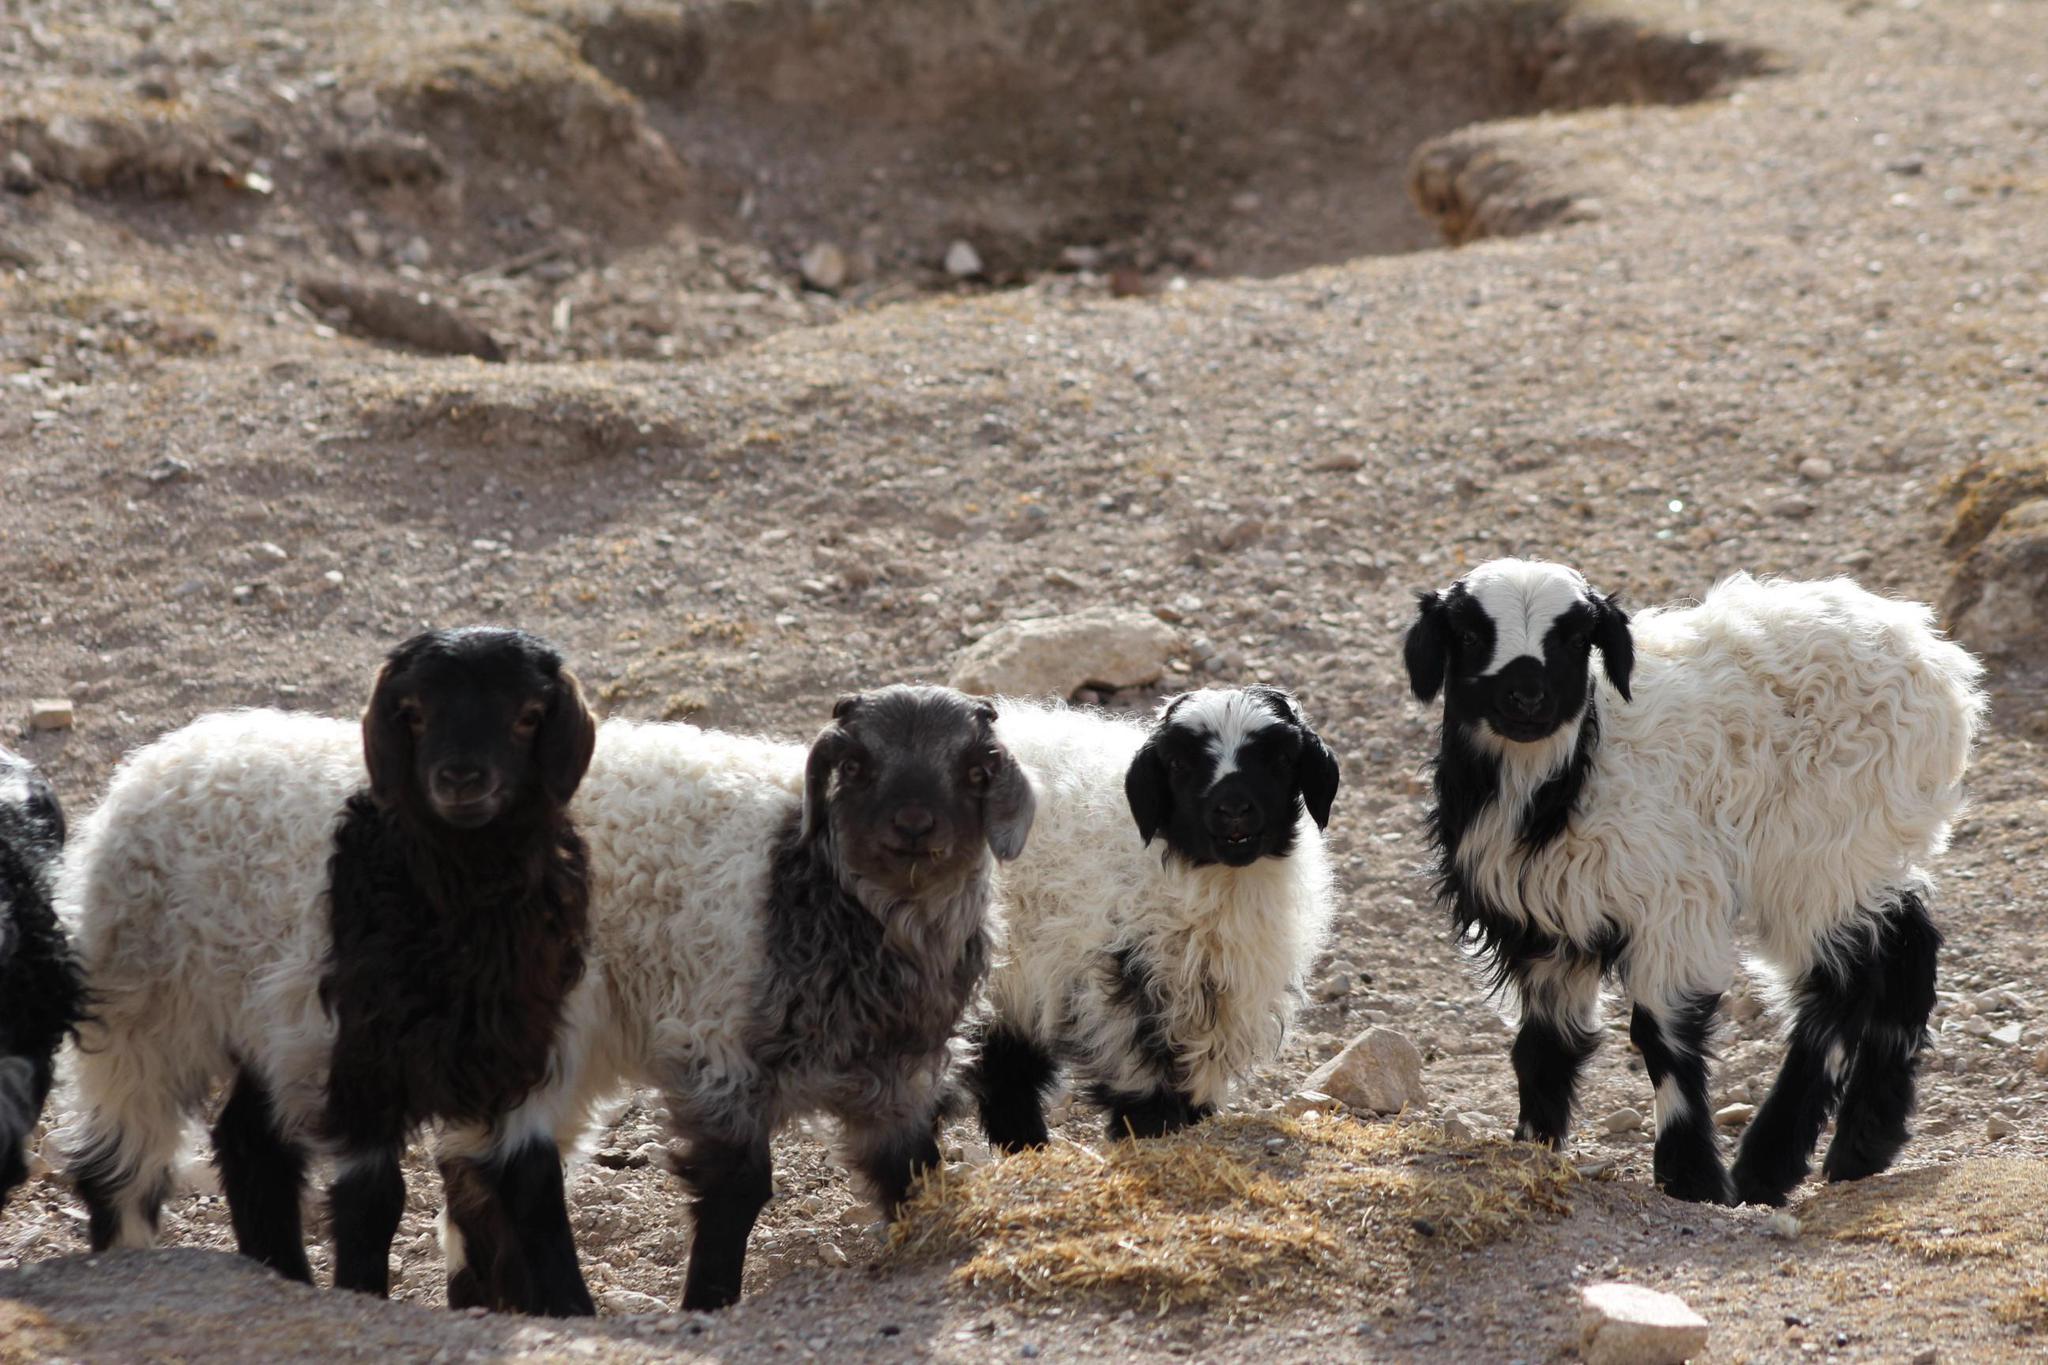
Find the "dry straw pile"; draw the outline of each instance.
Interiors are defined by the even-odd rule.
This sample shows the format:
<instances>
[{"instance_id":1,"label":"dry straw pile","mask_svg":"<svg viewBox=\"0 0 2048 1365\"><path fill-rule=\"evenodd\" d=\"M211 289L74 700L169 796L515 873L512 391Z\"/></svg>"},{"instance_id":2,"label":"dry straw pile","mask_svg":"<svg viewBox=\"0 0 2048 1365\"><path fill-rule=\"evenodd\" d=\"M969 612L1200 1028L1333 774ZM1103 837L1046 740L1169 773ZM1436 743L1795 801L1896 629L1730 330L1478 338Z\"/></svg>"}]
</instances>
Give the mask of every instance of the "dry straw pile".
<instances>
[{"instance_id":1,"label":"dry straw pile","mask_svg":"<svg viewBox=\"0 0 2048 1365\"><path fill-rule=\"evenodd\" d=\"M1566 1215L1573 1171L1548 1151L1505 1142L1453 1142L1433 1127L1310 1116L1301 1119L1225 1116L1167 1139L1092 1148L1066 1143L928 1180L895 1231L893 1258L948 1257L962 1260L955 1277L974 1286L1017 1297L1086 1293L1138 1302L1162 1312L1184 1305L1223 1305L1236 1316L1290 1299L1381 1304L1403 1295L1428 1261L1497 1240L1533 1218Z\"/></svg>"}]
</instances>

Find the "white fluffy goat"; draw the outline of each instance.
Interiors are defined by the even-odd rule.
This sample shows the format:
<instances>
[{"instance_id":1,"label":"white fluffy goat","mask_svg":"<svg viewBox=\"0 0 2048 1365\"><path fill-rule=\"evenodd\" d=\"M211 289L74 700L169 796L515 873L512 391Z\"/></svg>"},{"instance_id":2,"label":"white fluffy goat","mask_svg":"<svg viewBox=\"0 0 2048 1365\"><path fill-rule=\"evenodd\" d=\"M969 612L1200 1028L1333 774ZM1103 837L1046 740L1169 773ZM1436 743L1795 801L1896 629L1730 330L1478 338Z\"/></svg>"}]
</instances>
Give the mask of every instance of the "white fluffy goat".
<instances>
[{"instance_id":1,"label":"white fluffy goat","mask_svg":"<svg viewBox=\"0 0 2048 1365\"><path fill-rule=\"evenodd\" d=\"M1613 970L1634 1002L1631 1033L1656 1089L1655 1176L1669 1194L1689 1200L1779 1203L1804 1175L1821 1127L1839 1103L1838 1127L1823 1168L1830 1179L1855 1179L1886 1168L1905 1141L1941 939L1925 908L1925 862L1944 848L1983 703L1976 660L1934 630L1926 607L1879 598L1842 579L1799 584L1732 576L1692 607L1645 610L1632 620L1570 567L1505 559L1479 567L1442 592L1423 593L1405 656L1416 695L1445 698L1433 820L1441 894L1461 935L1519 1000L1522 1024L1512 1052L1520 1091L1519 1137L1557 1144L1566 1136L1580 1067L1597 1043L1601 977ZM1708 1040L1720 997L1733 981L1736 921L1746 919L1794 1005L1791 1047L1776 1086L1745 1133L1731 1183L1717 1150L1707 1088Z\"/></svg>"},{"instance_id":2,"label":"white fluffy goat","mask_svg":"<svg viewBox=\"0 0 2048 1365\"><path fill-rule=\"evenodd\" d=\"M1338 786L1338 762L1284 691L1259 688L1194 692L1170 699L1150 722L1008 699L999 703L998 735L1041 785L1037 832L1024 856L999 874L1009 946L991 981L989 1018L973 1027L976 1054L966 1076L992 1146L1012 1151L1047 1141L1043 1102L1062 1061L1070 1062L1108 1113L1111 1136L1155 1136L1199 1120L1227 1100L1233 1084L1277 1052L1332 914L1332 880L1321 836Z\"/></svg>"}]
</instances>

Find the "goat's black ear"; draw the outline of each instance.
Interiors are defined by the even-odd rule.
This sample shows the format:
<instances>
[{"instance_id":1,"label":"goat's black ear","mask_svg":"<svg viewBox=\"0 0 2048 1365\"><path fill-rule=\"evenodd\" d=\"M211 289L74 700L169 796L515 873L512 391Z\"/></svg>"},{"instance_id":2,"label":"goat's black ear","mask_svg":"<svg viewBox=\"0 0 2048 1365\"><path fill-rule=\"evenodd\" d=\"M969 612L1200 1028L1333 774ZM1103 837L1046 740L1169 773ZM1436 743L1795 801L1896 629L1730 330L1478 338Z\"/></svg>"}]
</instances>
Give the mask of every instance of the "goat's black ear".
<instances>
[{"instance_id":1,"label":"goat's black ear","mask_svg":"<svg viewBox=\"0 0 2048 1365\"><path fill-rule=\"evenodd\" d=\"M1625 701L1632 701L1630 682L1634 658L1633 644L1628 615L1619 605L1617 594L1596 598L1600 609L1593 633L1593 644L1600 651L1605 671L1610 683Z\"/></svg>"},{"instance_id":2,"label":"goat's black ear","mask_svg":"<svg viewBox=\"0 0 2048 1365\"><path fill-rule=\"evenodd\" d=\"M836 699L831 713L832 719L836 721L844 720L859 704L862 698L860 693L848 693L840 696Z\"/></svg>"},{"instance_id":3,"label":"goat's black ear","mask_svg":"<svg viewBox=\"0 0 2048 1365\"><path fill-rule=\"evenodd\" d=\"M1296 766L1296 782L1305 807L1320 829L1327 829L1332 806L1340 784L1340 767L1336 755L1314 730L1303 724L1301 730L1303 745Z\"/></svg>"},{"instance_id":4,"label":"goat's black ear","mask_svg":"<svg viewBox=\"0 0 2048 1365\"><path fill-rule=\"evenodd\" d=\"M557 689L534 742L534 753L550 798L560 807L568 804L588 769L595 747L596 725L579 683L570 669L559 669Z\"/></svg>"},{"instance_id":5,"label":"goat's black ear","mask_svg":"<svg viewBox=\"0 0 2048 1365\"><path fill-rule=\"evenodd\" d=\"M984 819L988 846L998 861L1011 861L1022 855L1035 817L1037 798L1036 785L1028 771L998 744L993 751L999 765L992 776L985 796Z\"/></svg>"},{"instance_id":6,"label":"goat's black ear","mask_svg":"<svg viewBox=\"0 0 2048 1365\"><path fill-rule=\"evenodd\" d=\"M1407 633L1404 645L1404 659L1414 694L1423 701L1432 701L1442 688L1448 664L1450 645L1448 612L1440 592L1429 590L1418 594L1418 616Z\"/></svg>"},{"instance_id":7,"label":"goat's black ear","mask_svg":"<svg viewBox=\"0 0 2048 1365\"><path fill-rule=\"evenodd\" d=\"M1127 770L1125 782L1127 801L1144 843L1148 846L1171 815L1172 797L1166 764L1159 751L1158 739L1155 733L1139 750Z\"/></svg>"},{"instance_id":8,"label":"goat's black ear","mask_svg":"<svg viewBox=\"0 0 2048 1365\"><path fill-rule=\"evenodd\" d=\"M411 781L414 762L414 738L409 720L400 712L396 681L410 662L395 654L381 667L362 717L364 752L373 797L381 805L390 807L399 801L407 783Z\"/></svg>"},{"instance_id":9,"label":"goat's black ear","mask_svg":"<svg viewBox=\"0 0 2048 1365\"><path fill-rule=\"evenodd\" d=\"M814 743L807 758L802 813L799 831L799 842L810 842L825 828L828 819L827 806L828 789L834 768L845 752L848 742L845 732L835 723L825 729ZM853 699L842 699L842 704Z\"/></svg>"}]
</instances>

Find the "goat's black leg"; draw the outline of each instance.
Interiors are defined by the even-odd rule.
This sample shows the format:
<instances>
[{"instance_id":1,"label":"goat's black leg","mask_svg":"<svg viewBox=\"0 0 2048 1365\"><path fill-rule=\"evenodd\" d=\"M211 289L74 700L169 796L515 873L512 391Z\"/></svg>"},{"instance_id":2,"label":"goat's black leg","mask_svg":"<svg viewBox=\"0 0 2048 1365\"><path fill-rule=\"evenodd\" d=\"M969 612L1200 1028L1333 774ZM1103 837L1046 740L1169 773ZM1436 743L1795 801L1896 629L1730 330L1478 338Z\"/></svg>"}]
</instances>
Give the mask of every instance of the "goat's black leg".
<instances>
[{"instance_id":1,"label":"goat's black leg","mask_svg":"<svg viewBox=\"0 0 2048 1365\"><path fill-rule=\"evenodd\" d=\"M1520 1099L1515 1138L1560 1147L1569 1132L1582 1068L1599 1044L1597 1013L1601 971L1597 958L1561 953L1514 963L1509 976L1521 1003L1521 1022L1511 1053Z\"/></svg>"},{"instance_id":2,"label":"goat's black leg","mask_svg":"<svg viewBox=\"0 0 2048 1365\"><path fill-rule=\"evenodd\" d=\"M400 1149L396 1147L344 1152L340 1162L340 1173L328 1192L335 1252L335 1287L389 1297L389 1251L404 1208L405 1186L399 1163Z\"/></svg>"},{"instance_id":3,"label":"goat's black leg","mask_svg":"<svg viewBox=\"0 0 2048 1365\"><path fill-rule=\"evenodd\" d=\"M1688 998L1673 1007L1654 1009L1638 1004L1632 1014L1630 1037L1640 1051L1655 1091L1656 1140L1653 1159L1654 1178L1669 1196L1687 1201L1724 1204L1733 1202L1733 1193L1719 1153L1708 1087L1709 1040L1720 998L1719 993Z\"/></svg>"},{"instance_id":4,"label":"goat's black leg","mask_svg":"<svg viewBox=\"0 0 2048 1365\"><path fill-rule=\"evenodd\" d=\"M687 1311L711 1310L729 1306L740 1297L747 1244L757 1217L772 1195L772 1159L766 1136L738 1143L699 1137L676 1163L676 1173L692 1193L695 1225L681 1306Z\"/></svg>"},{"instance_id":5,"label":"goat's black leg","mask_svg":"<svg viewBox=\"0 0 2048 1365\"><path fill-rule=\"evenodd\" d=\"M1169 1086L1162 1086L1150 1092L1140 1094L1098 1089L1094 1097L1109 1110L1105 1133L1111 1140L1157 1138L1196 1124L1214 1112L1213 1106L1195 1104L1186 1094Z\"/></svg>"},{"instance_id":6,"label":"goat's black leg","mask_svg":"<svg viewBox=\"0 0 2048 1365\"><path fill-rule=\"evenodd\" d=\"M269 1089L260 1077L245 1067L239 1071L230 1095L211 1132L214 1160L220 1175L240 1253L270 1267L289 1279L310 1283L312 1278L304 1243L301 1200L306 1180L307 1156L304 1148L281 1135Z\"/></svg>"},{"instance_id":7,"label":"goat's black leg","mask_svg":"<svg viewBox=\"0 0 2048 1365\"><path fill-rule=\"evenodd\" d=\"M886 1220L894 1221L917 1178L942 1164L937 1138L938 1118L935 1106L929 1106L893 1123L878 1123L873 1117L843 1116L847 1123L848 1161L866 1181Z\"/></svg>"},{"instance_id":8,"label":"goat's black leg","mask_svg":"<svg viewBox=\"0 0 2048 1365\"><path fill-rule=\"evenodd\" d=\"M1907 1123L1914 1107L1919 1059L1929 1040L1927 1025L1935 1000L1937 958L1942 939L1919 894L1905 892L1896 908L1882 921L1874 941L1871 963L1862 980L1867 1002L1837 1120L1836 1131L1823 1163L1823 1175L1830 1181L1858 1180L1888 1168L1911 1135Z\"/></svg>"},{"instance_id":9,"label":"goat's black leg","mask_svg":"<svg viewBox=\"0 0 2048 1365\"><path fill-rule=\"evenodd\" d=\"M498 1184L510 1216L520 1233L533 1296L523 1310L550 1316L590 1316L596 1311L580 1269L566 1202L563 1165L559 1148L551 1138L536 1136L506 1155Z\"/></svg>"},{"instance_id":10,"label":"goat's black leg","mask_svg":"<svg viewBox=\"0 0 2048 1365\"><path fill-rule=\"evenodd\" d=\"M998 1022L981 1031L973 1059L965 1070L964 1084L976 1100L981 1124L992 1149L1008 1154L1048 1144L1049 1136L1044 1109L1046 1097L1057 1080L1058 1067L1050 1052L1031 1038Z\"/></svg>"},{"instance_id":11,"label":"goat's black leg","mask_svg":"<svg viewBox=\"0 0 2048 1365\"><path fill-rule=\"evenodd\" d=\"M535 1297L528 1268L519 1250L519 1231L512 1223L498 1187L497 1173L490 1158L444 1157L439 1163L444 1205L441 1239L446 1262L448 1306L452 1309L481 1308L497 1311L512 1310Z\"/></svg>"},{"instance_id":12,"label":"goat's black leg","mask_svg":"<svg viewBox=\"0 0 2048 1365\"><path fill-rule=\"evenodd\" d=\"M1793 1012L1788 1049L1775 1083L1742 1135L1732 1173L1737 1198L1744 1203L1782 1205L1790 1192L1805 1178L1819 1134L1833 1113L1868 1009L1864 981L1869 964L1861 934L1840 939L1794 982L1790 993Z\"/></svg>"}]
</instances>

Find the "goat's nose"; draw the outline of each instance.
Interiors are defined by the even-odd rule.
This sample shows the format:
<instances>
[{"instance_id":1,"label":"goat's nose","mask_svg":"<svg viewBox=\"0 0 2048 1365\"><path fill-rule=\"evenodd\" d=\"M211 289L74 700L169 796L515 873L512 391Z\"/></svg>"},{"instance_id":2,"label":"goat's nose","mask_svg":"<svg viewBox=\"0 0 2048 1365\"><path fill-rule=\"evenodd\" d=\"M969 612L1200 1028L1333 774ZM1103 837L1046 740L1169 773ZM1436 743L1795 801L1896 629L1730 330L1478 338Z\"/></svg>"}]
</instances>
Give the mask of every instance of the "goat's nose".
<instances>
[{"instance_id":1,"label":"goat's nose","mask_svg":"<svg viewBox=\"0 0 2048 1365\"><path fill-rule=\"evenodd\" d=\"M1505 699L1509 710L1526 717L1532 717L1540 713L1548 701L1547 689L1538 684L1524 684L1511 688Z\"/></svg>"},{"instance_id":2,"label":"goat's nose","mask_svg":"<svg viewBox=\"0 0 2048 1365\"><path fill-rule=\"evenodd\" d=\"M485 773L481 766L471 763L449 763L441 766L436 772L436 785L445 790L457 793L467 793L484 785Z\"/></svg>"},{"instance_id":3,"label":"goat's nose","mask_svg":"<svg viewBox=\"0 0 2048 1365\"><path fill-rule=\"evenodd\" d=\"M929 808L915 803L897 807L891 821L899 833L910 838L921 838L930 834L936 826L935 816Z\"/></svg>"}]
</instances>

